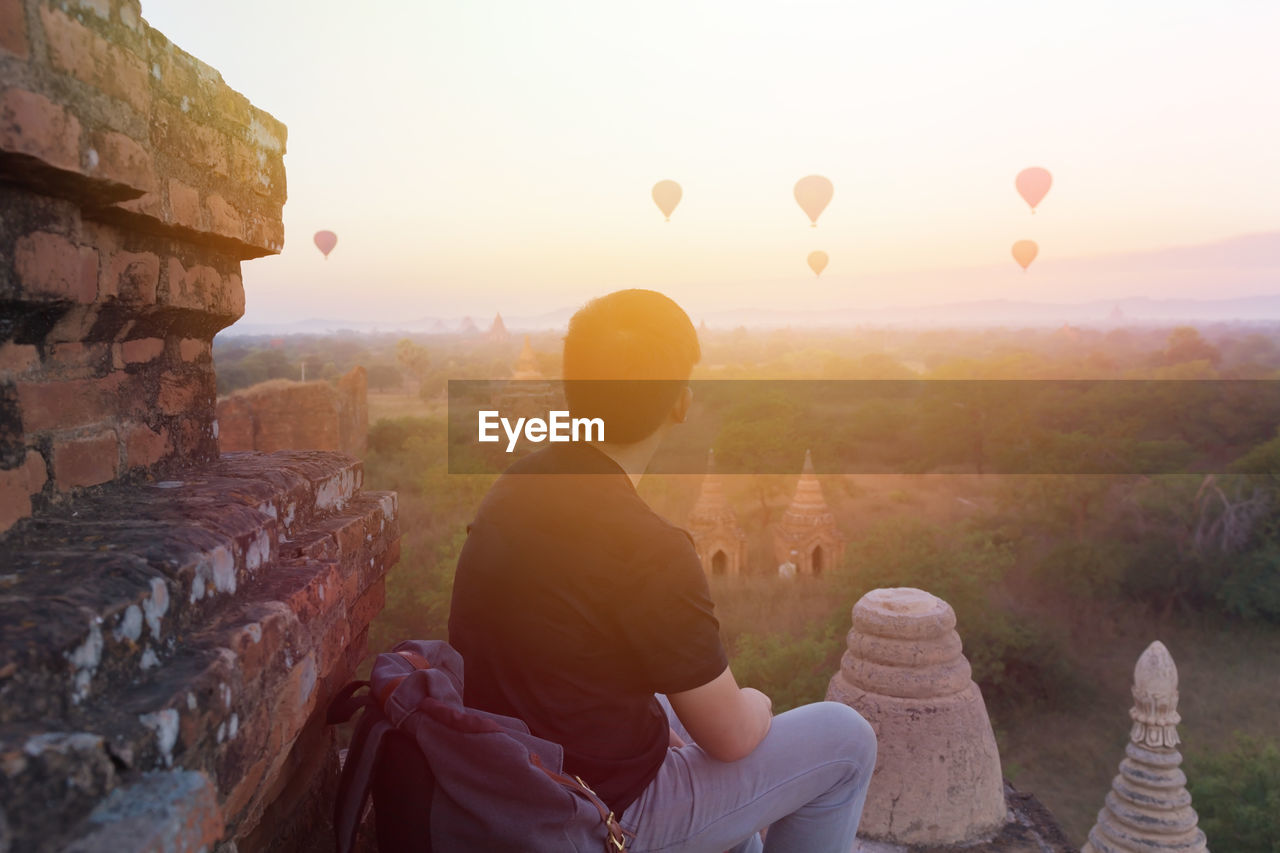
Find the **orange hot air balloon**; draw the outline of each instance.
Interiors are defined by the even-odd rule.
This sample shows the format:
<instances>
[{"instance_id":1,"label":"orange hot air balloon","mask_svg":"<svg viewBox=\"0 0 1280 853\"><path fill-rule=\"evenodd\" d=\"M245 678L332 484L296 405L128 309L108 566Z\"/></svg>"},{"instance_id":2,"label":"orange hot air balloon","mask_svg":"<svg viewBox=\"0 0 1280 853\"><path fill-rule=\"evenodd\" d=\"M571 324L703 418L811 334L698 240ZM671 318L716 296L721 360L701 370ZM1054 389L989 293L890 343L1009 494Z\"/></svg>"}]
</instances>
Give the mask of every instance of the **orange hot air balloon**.
<instances>
[{"instance_id":1,"label":"orange hot air balloon","mask_svg":"<svg viewBox=\"0 0 1280 853\"><path fill-rule=\"evenodd\" d=\"M828 264L829 258L826 252L822 251L814 251L809 254L807 260L808 265L812 269L816 276L820 276Z\"/></svg>"},{"instance_id":2,"label":"orange hot air balloon","mask_svg":"<svg viewBox=\"0 0 1280 853\"><path fill-rule=\"evenodd\" d=\"M1023 170L1016 176L1015 185L1018 192L1030 207L1032 214L1048 192L1052 183L1052 177L1048 170L1040 167L1032 167Z\"/></svg>"},{"instance_id":3,"label":"orange hot air balloon","mask_svg":"<svg viewBox=\"0 0 1280 853\"><path fill-rule=\"evenodd\" d=\"M326 230L322 230L315 233L314 238L314 242L317 247L323 254L326 260L330 253L336 245L337 241L337 236L334 232Z\"/></svg>"},{"instance_id":4,"label":"orange hot air balloon","mask_svg":"<svg viewBox=\"0 0 1280 853\"><path fill-rule=\"evenodd\" d=\"M1025 271L1036 257L1038 254L1038 246L1034 241L1028 240L1019 240L1012 245L1012 255L1017 262Z\"/></svg>"},{"instance_id":5,"label":"orange hot air balloon","mask_svg":"<svg viewBox=\"0 0 1280 853\"><path fill-rule=\"evenodd\" d=\"M652 198L668 222L672 213L682 198L682 188L677 182L670 180L663 180L655 184L652 189Z\"/></svg>"},{"instance_id":6,"label":"orange hot air balloon","mask_svg":"<svg viewBox=\"0 0 1280 853\"><path fill-rule=\"evenodd\" d=\"M816 227L817 219L829 203L833 195L833 186L830 180L820 175L810 175L801 179L795 184L794 193L796 201L811 221L812 226Z\"/></svg>"}]
</instances>

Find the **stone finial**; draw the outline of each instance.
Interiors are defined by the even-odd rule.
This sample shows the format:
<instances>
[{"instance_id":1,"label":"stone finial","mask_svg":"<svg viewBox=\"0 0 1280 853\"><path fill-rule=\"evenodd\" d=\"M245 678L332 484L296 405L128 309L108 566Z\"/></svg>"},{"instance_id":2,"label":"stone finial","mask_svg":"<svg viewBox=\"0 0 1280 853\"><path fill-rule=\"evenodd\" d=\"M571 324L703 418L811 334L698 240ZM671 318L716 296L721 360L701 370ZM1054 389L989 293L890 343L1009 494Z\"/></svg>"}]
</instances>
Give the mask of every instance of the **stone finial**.
<instances>
[{"instance_id":1,"label":"stone finial","mask_svg":"<svg viewBox=\"0 0 1280 853\"><path fill-rule=\"evenodd\" d=\"M1131 741L1151 747L1175 747L1181 742L1175 727L1181 718L1176 709L1178 700L1178 679L1176 667L1166 647L1156 640L1141 655L1136 665L1132 692L1135 702L1129 713L1134 722L1131 732Z\"/></svg>"},{"instance_id":2,"label":"stone finial","mask_svg":"<svg viewBox=\"0 0 1280 853\"><path fill-rule=\"evenodd\" d=\"M1180 741L1177 731L1178 676L1174 662L1165 645L1156 640L1141 654L1135 668L1133 689L1134 705L1129 712L1133 722L1125 755L1082 853L1146 853L1152 851L1207 853L1207 843L1185 786L1186 778L1180 767L1182 756L1176 747Z\"/></svg>"},{"instance_id":3,"label":"stone finial","mask_svg":"<svg viewBox=\"0 0 1280 853\"><path fill-rule=\"evenodd\" d=\"M873 589L852 608L852 626L840 670L831 680L826 699L847 703L861 713L876 730L879 741L877 762L859 830L859 837L904 845L942 845L972 842L991 835L1005 823L1007 816L1000 759L985 706L962 651L954 611L947 603L925 591L912 588Z\"/></svg>"}]
</instances>

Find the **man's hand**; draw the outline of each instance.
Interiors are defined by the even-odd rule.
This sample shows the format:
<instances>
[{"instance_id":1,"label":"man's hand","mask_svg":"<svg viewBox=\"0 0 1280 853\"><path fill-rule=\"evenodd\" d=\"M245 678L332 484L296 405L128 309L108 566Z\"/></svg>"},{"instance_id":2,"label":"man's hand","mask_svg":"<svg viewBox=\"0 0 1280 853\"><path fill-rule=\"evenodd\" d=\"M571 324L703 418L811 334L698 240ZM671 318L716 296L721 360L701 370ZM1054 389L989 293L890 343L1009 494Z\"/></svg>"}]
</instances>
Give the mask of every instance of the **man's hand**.
<instances>
[{"instance_id":1,"label":"man's hand","mask_svg":"<svg viewBox=\"0 0 1280 853\"><path fill-rule=\"evenodd\" d=\"M767 734L772 720L772 703L768 696L752 688L739 688L730 668L726 667L720 676L697 688L668 695L672 707L697 744L711 757L724 762L736 761L750 754Z\"/></svg>"}]
</instances>

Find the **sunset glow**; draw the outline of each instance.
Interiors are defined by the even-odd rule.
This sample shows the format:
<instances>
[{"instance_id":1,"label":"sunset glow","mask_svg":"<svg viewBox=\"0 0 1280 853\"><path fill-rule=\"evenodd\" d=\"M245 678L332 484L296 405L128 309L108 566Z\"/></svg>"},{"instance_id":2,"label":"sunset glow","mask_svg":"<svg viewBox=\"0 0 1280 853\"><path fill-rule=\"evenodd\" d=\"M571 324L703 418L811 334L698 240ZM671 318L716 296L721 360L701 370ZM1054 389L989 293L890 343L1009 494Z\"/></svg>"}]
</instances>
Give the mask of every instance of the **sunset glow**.
<instances>
[{"instance_id":1,"label":"sunset glow","mask_svg":"<svg viewBox=\"0 0 1280 853\"><path fill-rule=\"evenodd\" d=\"M617 286L657 286L697 313L727 306L849 308L1001 298L1071 301L1122 296L1216 298L1274 291L1276 259L1251 259L1271 273L1219 282L1213 269L1171 279L1136 265L1121 281L1079 280L1057 265L1069 259L1211 243L1277 229L1280 64L1273 59L1280 7L1266 3L1046 4L647 3L643 4L445 2L224 2L217 11L183 0L153 0L144 9L147 20L289 126L286 243L282 255L246 264L247 323L325 317L383 321L432 315L533 314L574 305ZM814 230L791 196L795 181L814 172L831 178L835 195ZM1032 165L1052 171L1053 187L1033 216L1014 188L1015 174ZM664 178L680 182L684 195L669 224L654 206L650 188ZM1039 244L1039 258L1025 275L1009 258L1009 245L1026 238ZM311 241L320 229L333 229L340 241L326 263ZM830 266L815 280L805 258L826 251Z\"/></svg>"}]
</instances>

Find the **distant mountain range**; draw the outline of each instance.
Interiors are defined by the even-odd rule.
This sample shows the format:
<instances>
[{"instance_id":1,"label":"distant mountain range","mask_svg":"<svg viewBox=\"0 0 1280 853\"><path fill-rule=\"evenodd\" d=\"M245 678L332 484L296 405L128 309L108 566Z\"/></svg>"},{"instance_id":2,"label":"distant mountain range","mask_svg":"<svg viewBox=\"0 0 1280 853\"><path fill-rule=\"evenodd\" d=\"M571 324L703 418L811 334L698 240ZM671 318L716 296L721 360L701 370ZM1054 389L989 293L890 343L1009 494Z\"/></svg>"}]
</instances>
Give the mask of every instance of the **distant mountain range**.
<instances>
[{"instance_id":1,"label":"distant mountain range","mask_svg":"<svg viewBox=\"0 0 1280 853\"><path fill-rule=\"evenodd\" d=\"M886 307L833 307L792 310L761 307L691 312L696 323L704 321L714 330L737 327L942 326L1055 326L1063 324L1102 326L1147 324L1280 321L1280 232L1270 232L1201 245L1064 260L1038 259L1034 268L1039 289L1066 292L1077 282L1087 282L1092 289L1121 293L1138 289L1150 292L1251 292L1257 295L1213 299L1125 297L1069 302L991 299ZM416 319L370 322L317 318L281 323L236 323L222 335L321 334L344 330L365 333L376 331L435 334L484 334L494 317L427 316ZM997 267L947 271L897 273L849 278L831 277L829 292L874 288L879 292L911 292L913 286L945 276L961 290L968 283L990 279ZM567 306L541 314L502 316L507 329L514 331L563 330L575 307Z\"/></svg>"}]
</instances>

